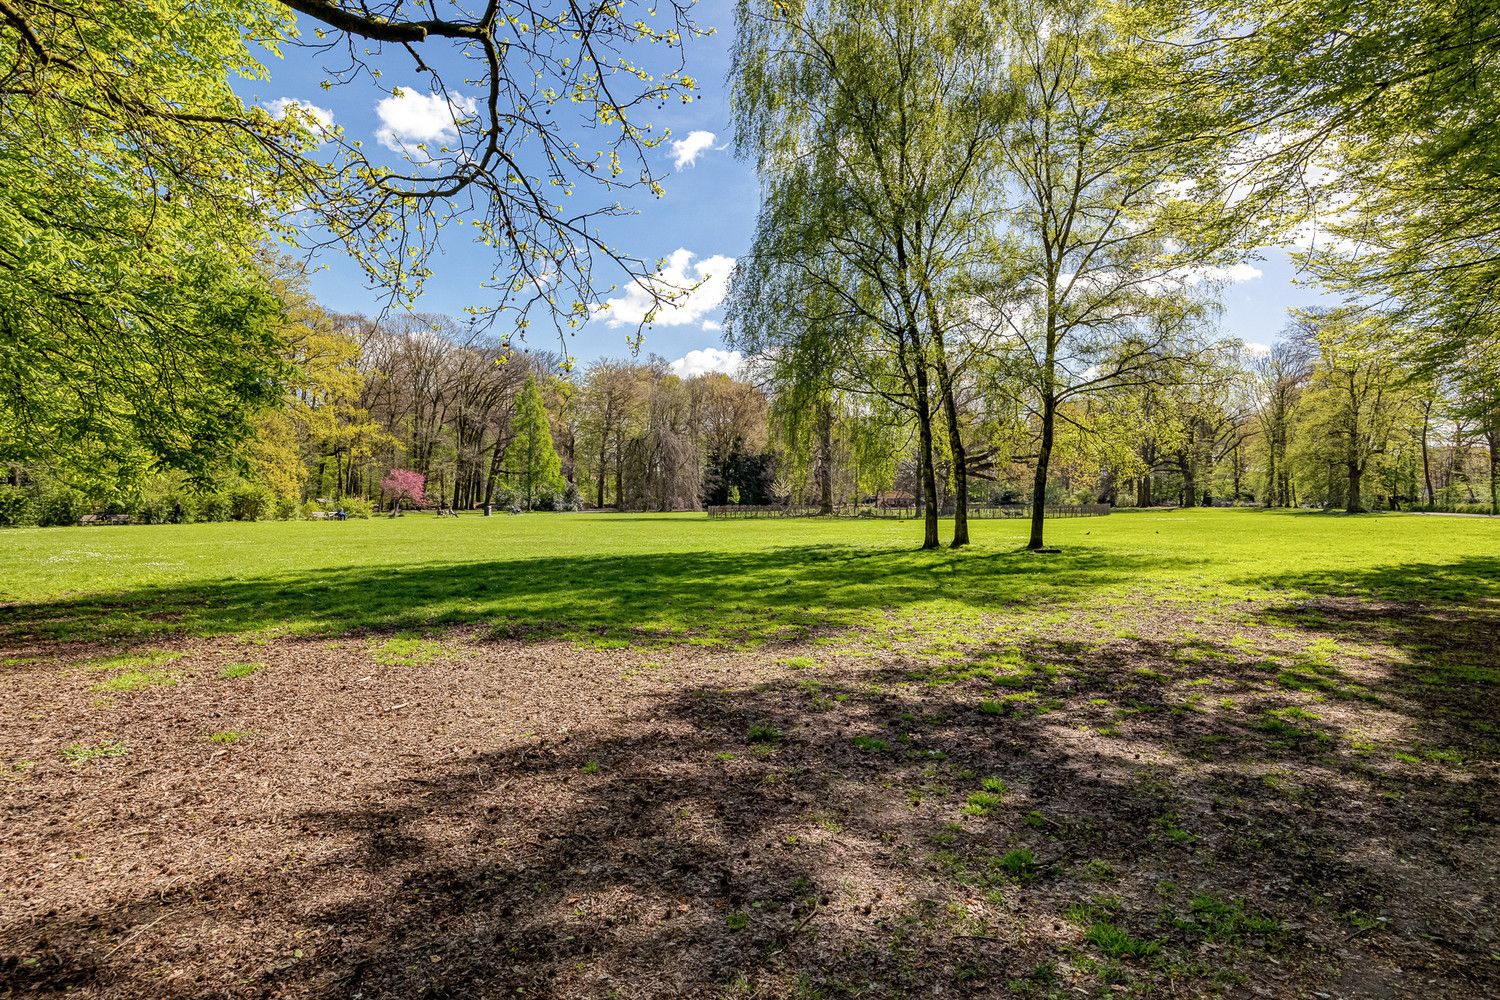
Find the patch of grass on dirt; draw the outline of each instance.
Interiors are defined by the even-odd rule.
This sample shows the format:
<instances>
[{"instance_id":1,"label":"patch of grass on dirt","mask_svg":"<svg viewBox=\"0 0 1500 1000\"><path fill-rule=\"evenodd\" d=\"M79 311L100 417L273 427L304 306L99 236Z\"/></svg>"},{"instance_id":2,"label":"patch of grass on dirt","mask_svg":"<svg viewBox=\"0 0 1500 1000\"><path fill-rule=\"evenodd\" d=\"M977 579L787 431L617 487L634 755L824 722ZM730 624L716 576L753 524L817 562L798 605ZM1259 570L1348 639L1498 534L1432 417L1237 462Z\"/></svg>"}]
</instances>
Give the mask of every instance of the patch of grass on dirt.
<instances>
[{"instance_id":1,"label":"patch of grass on dirt","mask_svg":"<svg viewBox=\"0 0 1500 1000\"><path fill-rule=\"evenodd\" d=\"M117 740L105 740L93 745L75 744L64 747L61 752L64 759L74 766L79 766L97 760L121 757L128 753L129 747L125 741Z\"/></svg>"},{"instance_id":2,"label":"patch of grass on dirt","mask_svg":"<svg viewBox=\"0 0 1500 1000\"><path fill-rule=\"evenodd\" d=\"M751 743L770 744L780 741L783 735L780 729L768 722L755 722L749 728L746 735Z\"/></svg>"},{"instance_id":3,"label":"patch of grass on dirt","mask_svg":"<svg viewBox=\"0 0 1500 1000\"><path fill-rule=\"evenodd\" d=\"M250 676L266 666L263 662L247 662L235 662L227 664L220 669L220 677L227 679L238 679Z\"/></svg>"},{"instance_id":4,"label":"patch of grass on dirt","mask_svg":"<svg viewBox=\"0 0 1500 1000\"><path fill-rule=\"evenodd\" d=\"M105 680L92 685L91 689L95 691L115 693L130 692L156 686L171 686L181 683L181 675L171 671L141 670L127 670Z\"/></svg>"},{"instance_id":5,"label":"patch of grass on dirt","mask_svg":"<svg viewBox=\"0 0 1500 1000\"><path fill-rule=\"evenodd\" d=\"M376 663L385 666L421 666L452 655L449 647L442 642L415 634L405 633L380 641L373 641L371 645L371 656Z\"/></svg>"},{"instance_id":6,"label":"patch of grass on dirt","mask_svg":"<svg viewBox=\"0 0 1500 1000\"><path fill-rule=\"evenodd\" d=\"M1003 804L1007 789L1006 783L1001 779L994 777L987 777L981 780L981 790L968 794L963 811L967 814L977 816L988 816L999 810Z\"/></svg>"},{"instance_id":7,"label":"patch of grass on dirt","mask_svg":"<svg viewBox=\"0 0 1500 1000\"><path fill-rule=\"evenodd\" d=\"M1142 959L1156 955L1161 949L1161 942L1135 937L1112 922L1101 920L1090 924L1084 934L1085 939L1099 947L1110 958L1119 959L1123 958Z\"/></svg>"},{"instance_id":8,"label":"patch of grass on dirt","mask_svg":"<svg viewBox=\"0 0 1500 1000\"><path fill-rule=\"evenodd\" d=\"M83 661L78 665L87 670L103 672L117 670L145 670L177 661L185 657L185 653L166 650L157 650L135 653L122 653Z\"/></svg>"},{"instance_id":9,"label":"patch of grass on dirt","mask_svg":"<svg viewBox=\"0 0 1500 1000\"><path fill-rule=\"evenodd\" d=\"M1246 935L1271 935L1279 932L1282 926L1281 921L1267 915L1248 912L1243 902L1237 899L1223 900L1209 893L1199 893L1190 900L1188 917L1177 919L1176 924L1180 929L1213 942L1233 944Z\"/></svg>"},{"instance_id":10,"label":"patch of grass on dirt","mask_svg":"<svg viewBox=\"0 0 1500 1000\"><path fill-rule=\"evenodd\" d=\"M223 730L210 733L208 737L209 742L216 744L232 744L237 742L246 737L249 733L243 731L233 730Z\"/></svg>"}]
</instances>

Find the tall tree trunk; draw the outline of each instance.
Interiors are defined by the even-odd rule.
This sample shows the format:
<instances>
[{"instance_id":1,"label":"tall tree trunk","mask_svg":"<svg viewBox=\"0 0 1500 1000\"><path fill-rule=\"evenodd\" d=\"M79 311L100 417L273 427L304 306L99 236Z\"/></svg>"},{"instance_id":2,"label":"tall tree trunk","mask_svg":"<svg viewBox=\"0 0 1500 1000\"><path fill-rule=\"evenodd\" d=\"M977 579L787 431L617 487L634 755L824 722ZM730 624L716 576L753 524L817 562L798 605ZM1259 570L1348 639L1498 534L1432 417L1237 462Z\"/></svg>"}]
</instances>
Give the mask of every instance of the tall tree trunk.
<instances>
[{"instance_id":1,"label":"tall tree trunk","mask_svg":"<svg viewBox=\"0 0 1500 1000\"><path fill-rule=\"evenodd\" d=\"M832 434L833 414L831 401L823 400L818 405L818 441L817 476L819 492L819 514L825 515L833 515L833 453Z\"/></svg>"},{"instance_id":2,"label":"tall tree trunk","mask_svg":"<svg viewBox=\"0 0 1500 1000\"><path fill-rule=\"evenodd\" d=\"M1346 513L1359 513L1364 511L1361 494L1362 478L1363 470L1359 462L1352 460L1347 462L1347 484Z\"/></svg>"},{"instance_id":3,"label":"tall tree trunk","mask_svg":"<svg viewBox=\"0 0 1500 1000\"><path fill-rule=\"evenodd\" d=\"M1490 504L1492 515L1500 514L1500 412L1494 412L1491 416L1486 438L1488 447L1489 467Z\"/></svg>"},{"instance_id":4,"label":"tall tree trunk","mask_svg":"<svg viewBox=\"0 0 1500 1000\"><path fill-rule=\"evenodd\" d=\"M597 498L596 506L601 509L604 507L606 476L606 471L608 436L604 435L601 439L601 445L596 476Z\"/></svg>"},{"instance_id":5,"label":"tall tree trunk","mask_svg":"<svg viewBox=\"0 0 1500 1000\"><path fill-rule=\"evenodd\" d=\"M938 516L939 512L933 458L933 444L927 368L924 360L919 355L915 359L916 403L919 427L919 457L921 490L925 505L923 549L937 549L940 545L938 534Z\"/></svg>"},{"instance_id":6,"label":"tall tree trunk","mask_svg":"<svg viewBox=\"0 0 1500 1000\"><path fill-rule=\"evenodd\" d=\"M935 301L929 289L924 298L929 328L936 351L936 365L942 404L946 419L951 454L954 498L954 529L952 548L959 548L970 542L967 518L968 498L967 460L958 413L952 375L948 365L940 320Z\"/></svg>"},{"instance_id":7,"label":"tall tree trunk","mask_svg":"<svg viewBox=\"0 0 1500 1000\"><path fill-rule=\"evenodd\" d=\"M943 405L947 426L952 457L952 483L955 500L954 511L954 531L952 547L957 548L968 544L970 540L967 517L968 497L967 460L951 378L948 373L946 362L940 358L938 372Z\"/></svg>"},{"instance_id":8,"label":"tall tree trunk","mask_svg":"<svg viewBox=\"0 0 1500 1000\"><path fill-rule=\"evenodd\" d=\"M1277 506L1276 501L1278 490L1277 470L1276 463L1277 446L1274 437L1269 441L1268 454L1268 476L1267 493L1264 506L1268 508Z\"/></svg>"},{"instance_id":9,"label":"tall tree trunk","mask_svg":"<svg viewBox=\"0 0 1500 1000\"><path fill-rule=\"evenodd\" d=\"M1044 548L1044 524L1047 480L1055 429L1056 401L1050 390L1043 401L1042 430L1033 487L1030 532L1027 549L1038 550Z\"/></svg>"},{"instance_id":10,"label":"tall tree trunk","mask_svg":"<svg viewBox=\"0 0 1500 1000\"><path fill-rule=\"evenodd\" d=\"M486 480L484 495L484 504L490 504L493 500L495 487L502 469L504 446L504 434L499 434L496 440L492 452L489 470Z\"/></svg>"},{"instance_id":11,"label":"tall tree trunk","mask_svg":"<svg viewBox=\"0 0 1500 1000\"><path fill-rule=\"evenodd\" d=\"M1435 495L1430 464L1428 437L1429 433L1432 402L1429 400L1424 403L1420 445L1426 501L1428 507L1435 504Z\"/></svg>"},{"instance_id":12,"label":"tall tree trunk","mask_svg":"<svg viewBox=\"0 0 1500 1000\"><path fill-rule=\"evenodd\" d=\"M622 510L624 497L623 490L623 431L617 431L615 436L614 503L616 510Z\"/></svg>"}]
</instances>

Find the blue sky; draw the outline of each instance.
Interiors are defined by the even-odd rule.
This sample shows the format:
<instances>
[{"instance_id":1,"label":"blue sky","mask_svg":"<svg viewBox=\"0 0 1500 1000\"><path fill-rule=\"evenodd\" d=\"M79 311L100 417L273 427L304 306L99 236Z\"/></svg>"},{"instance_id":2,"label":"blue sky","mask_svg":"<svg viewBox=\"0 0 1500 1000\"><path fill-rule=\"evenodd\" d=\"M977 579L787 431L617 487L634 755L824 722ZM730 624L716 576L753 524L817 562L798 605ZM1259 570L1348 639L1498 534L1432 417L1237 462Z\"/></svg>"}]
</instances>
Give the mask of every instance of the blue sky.
<instances>
[{"instance_id":1,"label":"blue sky","mask_svg":"<svg viewBox=\"0 0 1500 1000\"><path fill-rule=\"evenodd\" d=\"M690 303L666 316L648 331L642 351L681 361L678 369L691 373L725 364L718 302L730 260L749 248L758 202L758 188L752 168L732 155L726 79L733 39L732 3L727 0L703 0L696 11L699 24L718 28L715 35L687 42L687 71L699 81L702 92L693 104L670 104L650 117L656 125L670 129L673 140L651 151L666 192L659 200L641 190L621 199L638 214L609 224L606 239L641 259L670 258L689 280L710 276ZM325 68L336 60L289 46L284 60L267 59L270 79L241 86L245 98L272 107L287 99L301 100L329 113L347 137L377 146L383 131L408 129L415 139L423 126L422 103L428 87L404 59L383 59L385 90L364 80L324 90ZM1295 285L1295 269L1285 252L1270 247L1250 263L1259 275L1224 287L1222 332L1254 344L1269 344L1285 324L1287 309L1329 301L1314 288ZM468 243L465 230L452 230L417 309L460 316L465 307L484 303L486 294L479 282L490 274L491 258L484 248ZM344 312L378 313L384 303L380 291L366 286L358 269L335 252L324 252L312 279L314 293L327 308ZM567 349L580 362L626 354L633 325L599 318L571 336ZM556 333L533 327L528 342L538 349L559 349ZM417 87L401 102L390 102L389 86ZM580 185L577 198L609 199ZM621 318L633 313L627 300L616 307Z\"/></svg>"}]
</instances>

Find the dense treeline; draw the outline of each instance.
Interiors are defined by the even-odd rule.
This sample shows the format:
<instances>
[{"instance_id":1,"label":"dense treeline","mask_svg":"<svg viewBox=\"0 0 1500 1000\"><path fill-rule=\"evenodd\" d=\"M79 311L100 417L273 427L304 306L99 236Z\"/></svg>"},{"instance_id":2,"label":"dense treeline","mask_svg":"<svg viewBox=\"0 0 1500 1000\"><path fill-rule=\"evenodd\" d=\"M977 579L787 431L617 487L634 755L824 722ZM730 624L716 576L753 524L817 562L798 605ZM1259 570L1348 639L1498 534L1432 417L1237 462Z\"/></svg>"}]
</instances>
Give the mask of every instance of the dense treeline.
<instances>
[{"instance_id":1,"label":"dense treeline","mask_svg":"<svg viewBox=\"0 0 1500 1000\"><path fill-rule=\"evenodd\" d=\"M558 356L518 351L440 315L411 315L385 320L328 314L286 282L290 302L286 365L297 373L283 401L256 413L253 434L220 476L197 480L180 471L149 471L130 478L79 465L11 464L0 492L0 517L5 523L67 524L89 514L125 514L137 520L294 518L340 507L360 517L392 506L381 484L391 468L424 476L428 505L455 508L694 510L708 505L794 503L834 511L870 504L923 508L921 447L912 410L839 389L810 396L777 381L777 363L762 357L740 379L717 373L680 378L664 360L603 360L566 373ZM1100 502L1123 506L1236 504L1347 509L1427 509L1495 513L1500 500L1500 398L1492 382L1431 374L1402 363L1383 347L1370 319L1337 310L1298 314L1270 349L1222 343L1190 360L1159 364L1147 378L1063 402L1044 494L1047 504ZM1041 417L1028 403L1027 388L993 364L974 362L953 379L955 423L968 448L974 503L1030 503L1034 491ZM932 439L936 509L951 513L957 499L948 427L940 424Z\"/></svg>"}]
</instances>

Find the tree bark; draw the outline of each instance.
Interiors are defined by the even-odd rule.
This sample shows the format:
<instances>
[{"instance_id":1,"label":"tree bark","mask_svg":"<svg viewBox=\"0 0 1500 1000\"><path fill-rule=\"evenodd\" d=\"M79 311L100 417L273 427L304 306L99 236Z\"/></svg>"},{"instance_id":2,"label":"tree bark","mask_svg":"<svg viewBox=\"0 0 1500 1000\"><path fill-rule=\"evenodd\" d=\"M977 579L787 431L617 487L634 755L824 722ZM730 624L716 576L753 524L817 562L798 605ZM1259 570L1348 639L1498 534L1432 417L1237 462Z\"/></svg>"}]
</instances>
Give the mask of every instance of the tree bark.
<instances>
[{"instance_id":1,"label":"tree bark","mask_svg":"<svg viewBox=\"0 0 1500 1000\"><path fill-rule=\"evenodd\" d=\"M1351 461L1347 463L1347 475L1348 481L1346 503L1346 513L1364 513L1361 494L1363 470L1358 462Z\"/></svg>"},{"instance_id":2,"label":"tree bark","mask_svg":"<svg viewBox=\"0 0 1500 1000\"><path fill-rule=\"evenodd\" d=\"M919 427L920 468L921 490L925 501L923 549L937 549L940 545L938 534L938 505L933 457L933 445L927 368L924 360L918 355L914 360L916 388L916 405Z\"/></svg>"},{"instance_id":3,"label":"tree bark","mask_svg":"<svg viewBox=\"0 0 1500 1000\"><path fill-rule=\"evenodd\" d=\"M1043 402L1042 430L1033 487L1030 532L1027 549L1038 550L1044 548L1044 522L1046 498L1046 488L1051 452L1054 440L1056 401L1050 391Z\"/></svg>"},{"instance_id":4,"label":"tree bark","mask_svg":"<svg viewBox=\"0 0 1500 1000\"><path fill-rule=\"evenodd\" d=\"M818 404L818 428L819 444L818 463L819 513L826 516L833 514L833 456L832 433L833 414L831 402L824 400Z\"/></svg>"},{"instance_id":5,"label":"tree bark","mask_svg":"<svg viewBox=\"0 0 1500 1000\"><path fill-rule=\"evenodd\" d=\"M1428 440L1432 403L1430 400L1424 403L1420 445L1427 506L1434 506L1435 498L1430 463Z\"/></svg>"}]
</instances>

